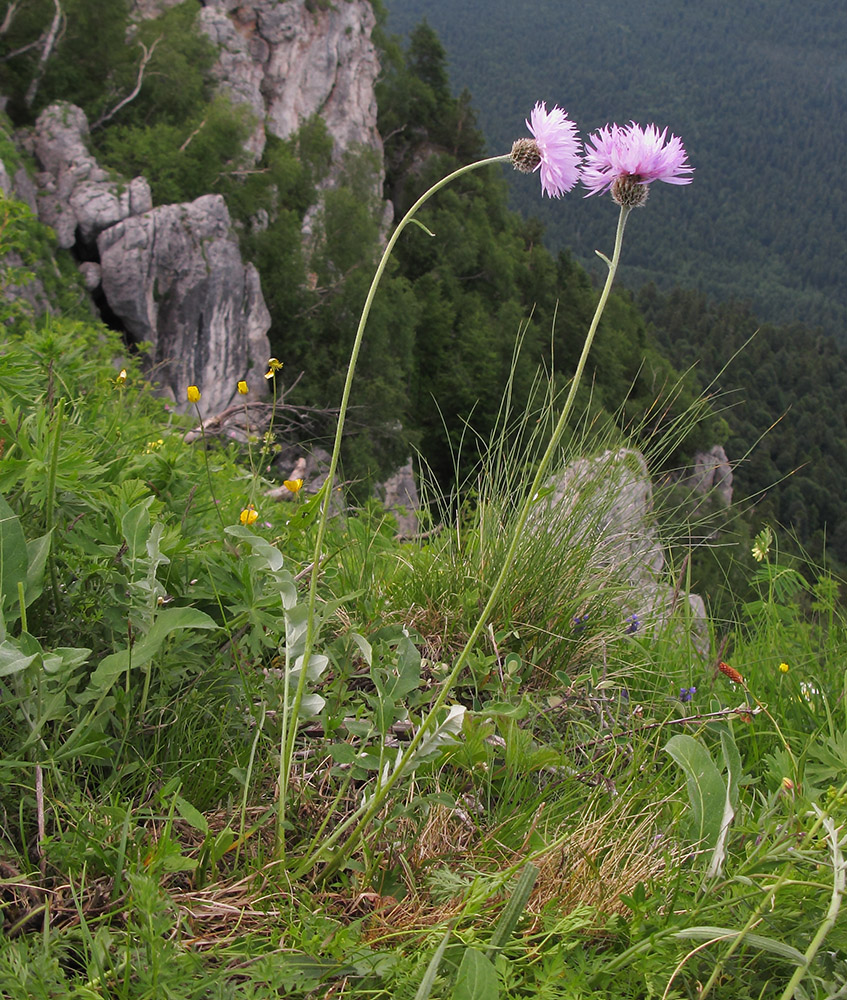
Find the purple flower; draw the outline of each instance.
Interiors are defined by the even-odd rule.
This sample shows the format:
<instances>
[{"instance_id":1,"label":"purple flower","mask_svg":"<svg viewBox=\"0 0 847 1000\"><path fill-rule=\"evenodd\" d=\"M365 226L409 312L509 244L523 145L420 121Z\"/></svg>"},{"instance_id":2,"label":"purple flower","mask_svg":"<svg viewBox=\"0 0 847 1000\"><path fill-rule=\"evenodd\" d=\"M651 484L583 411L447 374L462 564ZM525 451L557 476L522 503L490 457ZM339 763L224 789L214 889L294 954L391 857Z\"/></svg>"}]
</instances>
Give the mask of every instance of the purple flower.
<instances>
[{"instance_id":1,"label":"purple flower","mask_svg":"<svg viewBox=\"0 0 847 1000\"><path fill-rule=\"evenodd\" d=\"M660 133L654 124L644 128L633 122L628 126L608 125L590 136L586 144L586 164L582 172L582 182L588 190L586 197L611 189L613 198L620 204L642 204L646 199L648 185L656 180L678 185L689 184L692 178L688 176L694 169L687 162L687 154L679 137L672 135L667 139L667 127Z\"/></svg>"},{"instance_id":2,"label":"purple flower","mask_svg":"<svg viewBox=\"0 0 847 1000\"><path fill-rule=\"evenodd\" d=\"M680 693L680 701L684 703L691 702L692 699L697 690L696 687L693 686L689 688L681 688Z\"/></svg>"},{"instance_id":3,"label":"purple flower","mask_svg":"<svg viewBox=\"0 0 847 1000\"><path fill-rule=\"evenodd\" d=\"M518 140L512 147L512 162L516 169L526 172L540 170L542 191L550 197L559 197L573 188L579 180L581 164L580 145L575 124L569 120L565 111L557 106L548 112L544 102L537 102L525 124L534 138Z\"/></svg>"},{"instance_id":4,"label":"purple flower","mask_svg":"<svg viewBox=\"0 0 847 1000\"><path fill-rule=\"evenodd\" d=\"M637 614L631 614L626 620L627 624L626 631L627 634L633 634L637 632L640 626L640 621Z\"/></svg>"},{"instance_id":5,"label":"purple flower","mask_svg":"<svg viewBox=\"0 0 847 1000\"><path fill-rule=\"evenodd\" d=\"M575 615L572 620L572 626L574 633L578 634L584 631L587 625L589 618L588 612L582 616Z\"/></svg>"}]
</instances>

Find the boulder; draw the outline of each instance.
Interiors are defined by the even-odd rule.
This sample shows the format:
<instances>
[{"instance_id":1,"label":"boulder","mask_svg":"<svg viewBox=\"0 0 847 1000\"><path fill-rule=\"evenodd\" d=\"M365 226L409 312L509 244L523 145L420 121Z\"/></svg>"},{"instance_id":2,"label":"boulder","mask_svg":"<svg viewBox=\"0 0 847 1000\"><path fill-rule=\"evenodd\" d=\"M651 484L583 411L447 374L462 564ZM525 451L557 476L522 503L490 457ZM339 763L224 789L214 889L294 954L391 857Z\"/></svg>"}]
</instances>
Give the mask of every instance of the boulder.
<instances>
[{"instance_id":1,"label":"boulder","mask_svg":"<svg viewBox=\"0 0 847 1000\"><path fill-rule=\"evenodd\" d=\"M676 582L669 580L664 551L653 514L652 485L644 457L635 450L624 448L615 452L607 451L593 458L579 458L548 480L543 497L532 511L530 528L554 532L564 546L584 546L588 554L588 571L615 583L608 591L619 604L622 619L633 616L637 628L654 628L663 624L687 602L689 611L686 616L694 646L704 656L708 655L709 643L705 604L698 595L685 593Z\"/></svg>"},{"instance_id":2,"label":"boulder","mask_svg":"<svg viewBox=\"0 0 847 1000\"><path fill-rule=\"evenodd\" d=\"M97 239L103 293L111 311L119 317L134 342L149 341L153 376L182 408L186 408L186 386L193 384L201 389L203 411L209 413L224 409L235 396L237 380L246 379L255 397L267 392L264 375L270 350L267 334L270 324L256 268L243 262L223 197L207 194L190 203L158 207L139 216L132 216L104 230Z\"/></svg>"},{"instance_id":3,"label":"boulder","mask_svg":"<svg viewBox=\"0 0 847 1000\"><path fill-rule=\"evenodd\" d=\"M385 508L392 513L397 523L398 533L402 538L412 538L420 531L419 515L420 501L414 474L412 458L376 489L376 497L382 501Z\"/></svg>"},{"instance_id":4,"label":"boulder","mask_svg":"<svg viewBox=\"0 0 847 1000\"><path fill-rule=\"evenodd\" d=\"M87 149L88 123L84 112L73 104L57 103L46 108L38 117L32 138L32 150L41 171L35 176L38 192L38 213L40 220L54 229L60 247L67 249L76 247L80 258L88 257L99 233L122 220L149 211L152 206L150 186L142 176L128 182L114 179L101 167Z\"/></svg>"}]
</instances>

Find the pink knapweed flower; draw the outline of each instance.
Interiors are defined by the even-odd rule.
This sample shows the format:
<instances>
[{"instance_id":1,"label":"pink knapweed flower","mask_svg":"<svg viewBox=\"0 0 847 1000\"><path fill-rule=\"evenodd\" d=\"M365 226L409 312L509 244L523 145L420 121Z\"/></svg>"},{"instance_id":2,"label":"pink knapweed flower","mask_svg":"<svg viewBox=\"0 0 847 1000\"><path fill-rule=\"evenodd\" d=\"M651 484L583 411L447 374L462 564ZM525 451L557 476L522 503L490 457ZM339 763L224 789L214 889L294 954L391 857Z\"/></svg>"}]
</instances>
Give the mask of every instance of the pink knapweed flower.
<instances>
[{"instance_id":1,"label":"pink knapweed flower","mask_svg":"<svg viewBox=\"0 0 847 1000\"><path fill-rule=\"evenodd\" d=\"M690 183L693 169L687 162L687 154L680 138L671 134L669 139L667 127L660 133L654 124L644 128L633 122L629 126L608 125L590 136L586 144L586 163L582 172L582 182L589 192L585 197L611 189L613 198L620 204L641 205L646 199L649 184L656 180L679 185Z\"/></svg>"},{"instance_id":2,"label":"pink knapweed flower","mask_svg":"<svg viewBox=\"0 0 847 1000\"><path fill-rule=\"evenodd\" d=\"M526 172L539 170L543 194L558 198L573 188L579 180L581 163L580 145L575 124L569 120L565 111L557 106L548 112L544 102L537 102L525 124L534 138L517 140L512 148L512 162L516 169Z\"/></svg>"}]
</instances>

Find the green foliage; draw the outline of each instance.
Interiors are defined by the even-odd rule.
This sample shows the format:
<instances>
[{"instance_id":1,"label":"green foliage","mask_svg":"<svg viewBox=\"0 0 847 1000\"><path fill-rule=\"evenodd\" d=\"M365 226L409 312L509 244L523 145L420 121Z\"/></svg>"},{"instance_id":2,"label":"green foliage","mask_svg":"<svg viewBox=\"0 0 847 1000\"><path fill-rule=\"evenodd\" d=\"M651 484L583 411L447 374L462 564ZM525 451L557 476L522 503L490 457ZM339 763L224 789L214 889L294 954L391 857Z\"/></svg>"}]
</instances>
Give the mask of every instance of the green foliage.
<instances>
[{"instance_id":1,"label":"green foliage","mask_svg":"<svg viewBox=\"0 0 847 1000\"><path fill-rule=\"evenodd\" d=\"M194 30L194 21L200 6L197 0L185 0L154 18L144 19L132 30L133 45L125 44L130 25L128 4L123 0L105 5L89 0L63 0L63 24L33 104L27 107L24 98L42 52L39 44L10 60L10 114L16 124L31 123L44 106L59 98L80 105L94 124L134 91L145 50L152 53L143 73L143 85L138 95L118 112L120 124L141 127L151 124L151 119L176 126L194 118L211 96L211 82L206 75L215 59L215 49L206 37ZM16 11L4 41L11 53L37 40L51 23L55 10L53 3L37 0Z\"/></svg>"},{"instance_id":2,"label":"green foliage","mask_svg":"<svg viewBox=\"0 0 847 1000\"><path fill-rule=\"evenodd\" d=\"M150 125L117 124L104 133L98 149L104 163L128 178L142 174L150 181L154 204L165 204L192 200L203 195L231 188L233 175L246 168L247 160L243 145L249 135L252 122L247 109L234 107L226 97L219 96L201 107L196 114L173 123L164 117Z\"/></svg>"},{"instance_id":3,"label":"green foliage","mask_svg":"<svg viewBox=\"0 0 847 1000\"><path fill-rule=\"evenodd\" d=\"M847 460L847 359L833 340L816 330L797 324L779 327L760 324L747 306L740 303L715 304L700 293L678 289L664 296L648 285L636 300L659 344L677 367L697 366L694 373L701 386L718 395L728 408L725 414L730 430L724 445L735 464L733 492L740 505L755 504L756 518L787 526L801 547L811 552L816 559L833 558L838 566L847 559L847 516L837 471Z\"/></svg>"},{"instance_id":4,"label":"green foliage","mask_svg":"<svg viewBox=\"0 0 847 1000\"><path fill-rule=\"evenodd\" d=\"M153 396L117 338L101 326L59 314L36 321L3 305L6 338L0 348L0 839L0 991L4 996L304 998L335 993L376 997L741 998L838 995L847 987L846 938L839 912L845 866L838 842L847 796L846 632L834 572L797 562L764 534L740 564L746 592L720 650L745 677L737 686L695 650L686 602L631 629L625 568L599 545L610 507L599 486L569 490L557 507L547 483L534 495L528 486L575 361L595 293L579 265L539 249L540 227L509 215L497 181L479 175L433 201L423 230L410 230L372 312L347 457L350 468L376 469L417 431L442 456L425 391L446 400L443 439L470 446L454 463L474 470L430 507L441 519L426 536L401 545L390 517L373 503L330 519L315 580L315 616L305 600L320 494L272 505L234 449L185 441L186 424ZM310 121L291 142L269 142L259 172L221 178L245 239L270 268L291 265L274 289L275 343L304 370L303 395L333 405L382 230L373 161L364 150L340 166L342 182L307 215L331 151L322 125ZM630 434L662 471L721 424L692 429L706 407L661 355L629 296L614 296L596 342L592 382L555 464L617 448ZM443 144L394 194L408 205L416 186L455 163L461 102L450 104L440 47L424 31L398 72L398 100L431 100ZM504 539L528 495L531 518L488 628L473 646L449 704L436 700L507 554ZM0 234L8 248L28 251L37 232L21 207L6 202ZM178 177L166 169L178 136L163 131L159 177L178 187L199 183L200 162ZM131 123L135 154L167 120ZM221 106L207 155L222 147L229 112ZM626 457L603 468L606 497ZM238 523L248 500L260 509L255 525ZM344 839L361 816L369 817L357 840ZM24 280L9 258L2 281Z\"/></svg>"}]
</instances>

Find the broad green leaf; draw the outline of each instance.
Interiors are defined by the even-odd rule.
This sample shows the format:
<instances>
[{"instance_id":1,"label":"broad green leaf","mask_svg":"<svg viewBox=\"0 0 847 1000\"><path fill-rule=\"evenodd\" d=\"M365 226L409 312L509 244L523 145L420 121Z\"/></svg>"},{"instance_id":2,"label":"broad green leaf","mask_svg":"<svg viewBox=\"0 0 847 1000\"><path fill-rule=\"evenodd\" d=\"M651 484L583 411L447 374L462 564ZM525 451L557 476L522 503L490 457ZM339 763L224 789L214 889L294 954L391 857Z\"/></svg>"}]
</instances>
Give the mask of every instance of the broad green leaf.
<instances>
[{"instance_id":1,"label":"broad green leaf","mask_svg":"<svg viewBox=\"0 0 847 1000\"><path fill-rule=\"evenodd\" d=\"M238 524L225 527L226 533L250 546L251 550L250 564L256 569L267 569L275 573L283 568L283 557L281 551L261 536L255 534L244 525Z\"/></svg>"},{"instance_id":2,"label":"broad green leaf","mask_svg":"<svg viewBox=\"0 0 847 1000\"><path fill-rule=\"evenodd\" d=\"M496 971L491 961L481 952L469 947L465 952L458 972L453 994L453 1000L499 1000L499 989Z\"/></svg>"},{"instance_id":3,"label":"broad green leaf","mask_svg":"<svg viewBox=\"0 0 847 1000\"><path fill-rule=\"evenodd\" d=\"M121 522L121 531L126 542L130 561L134 562L145 555L148 536L150 532L150 521L149 508L153 501L153 497L151 496L131 508L123 516Z\"/></svg>"},{"instance_id":4,"label":"broad green leaf","mask_svg":"<svg viewBox=\"0 0 847 1000\"><path fill-rule=\"evenodd\" d=\"M43 589L43 581L46 562L50 550L52 531L44 535L26 542L28 562L25 587L25 603L28 608L41 594Z\"/></svg>"},{"instance_id":5,"label":"broad green leaf","mask_svg":"<svg viewBox=\"0 0 847 1000\"><path fill-rule=\"evenodd\" d=\"M26 541L20 520L2 496L0 496L0 604L4 609L16 609L18 604L18 583L25 583L27 578L28 558ZM13 610L13 620L19 613L19 607L16 614Z\"/></svg>"},{"instance_id":6,"label":"broad green leaf","mask_svg":"<svg viewBox=\"0 0 847 1000\"><path fill-rule=\"evenodd\" d=\"M177 630L186 629L217 629L217 624L205 613L190 607L166 609L160 612L147 635L132 647L106 656L100 662L91 677L88 688L80 697L80 703L84 704L108 692L117 679L128 669L137 669L147 665L158 652L168 635Z\"/></svg>"},{"instance_id":7,"label":"broad green leaf","mask_svg":"<svg viewBox=\"0 0 847 1000\"><path fill-rule=\"evenodd\" d=\"M513 889L509 900L500 917L486 953L487 958L494 958L497 952L506 946L511 938L528 901L540 872L536 866L528 862L522 870Z\"/></svg>"},{"instance_id":8,"label":"broad green leaf","mask_svg":"<svg viewBox=\"0 0 847 1000\"><path fill-rule=\"evenodd\" d=\"M805 956L796 948L775 939L752 933L744 933L735 929L712 926L696 926L675 931L673 936L679 939L732 941L741 936L748 945L784 958L799 966L806 965Z\"/></svg>"},{"instance_id":9,"label":"broad green leaf","mask_svg":"<svg viewBox=\"0 0 847 1000\"><path fill-rule=\"evenodd\" d=\"M206 835L209 831L208 823L204 815L189 802L181 796L177 795L174 801L176 811L182 819L195 829Z\"/></svg>"},{"instance_id":10,"label":"broad green leaf","mask_svg":"<svg viewBox=\"0 0 847 1000\"><path fill-rule=\"evenodd\" d=\"M0 643L0 677L10 675L24 670L39 658L39 653L26 655L11 639Z\"/></svg>"},{"instance_id":11,"label":"broad green leaf","mask_svg":"<svg viewBox=\"0 0 847 1000\"><path fill-rule=\"evenodd\" d=\"M719 833L707 871L707 877L714 878L721 872L726 855L726 847L730 826L737 810L739 801L738 784L742 768L741 759L731 729L725 725L721 731L721 740L722 752L727 771L723 809Z\"/></svg>"},{"instance_id":12,"label":"broad green leaf","mask_svg":"<svg viewBox=\"0 0 847 1000\"><path fill-rule=\"evenodd\" d=\"M693 737L680 734L671 738L664 748L687 775L687 788L691 808L690 839L702 848L711 851L715 848L721 830L727 793L725 783L707 750Z\"/></svg>"},{"instance_id":13,"label":"broad green leaf","mask_svg":"<svg viewBox=\"0 0 847 1000\"><path fill-rule=\"evenodd\" d=\"M373 656L372 646L364 636L356 632L350 632L350 638L358 647L368 667L372 666Z\"/></svg>"},{"instance_id":14,"label":"broad green leaf","mask_svg":"<svg viewBox=\"0 0 847 1000\"><path fill-rule=\"evenodd\" d=\"M414 1000L428 1000L437 975L438 969L452 932L452 928L449 928L444 935L428 965L423 978L415 995Z\"/></svg>"},{"instance_id":15,"label":"broad green leaf","mask_svg":"<svg viewBox=\"0 0 847 1000\"><path fill-rule=\"evenodd\" d=\"M217 863L230 848L236 839L236 834L228 825L215 838L211 853L212 863Z\"/></svg>"}]
</instances>

